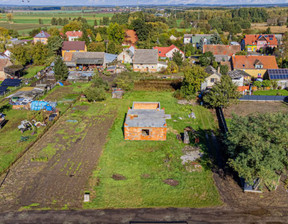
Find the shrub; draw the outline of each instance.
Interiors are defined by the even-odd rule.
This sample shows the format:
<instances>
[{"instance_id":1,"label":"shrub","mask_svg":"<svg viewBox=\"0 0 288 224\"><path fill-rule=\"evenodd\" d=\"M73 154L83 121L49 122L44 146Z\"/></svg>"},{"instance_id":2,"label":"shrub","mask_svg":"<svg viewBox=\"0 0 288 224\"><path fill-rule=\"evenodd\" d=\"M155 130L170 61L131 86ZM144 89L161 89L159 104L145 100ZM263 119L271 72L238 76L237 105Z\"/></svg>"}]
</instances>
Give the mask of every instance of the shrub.
<instances>
[{"instance_id":1,"label":"shrub","mask_svg":"<svg viewBox=\"0 0 288 224\"><path fill-rule=\"evenodd\" d=\"M106 93L104 88L102 87L98 88L92 87L90 87L84 91L84 93L86 97L89 102L102 101L106 99Z\"/></svg>"}]
</instances>

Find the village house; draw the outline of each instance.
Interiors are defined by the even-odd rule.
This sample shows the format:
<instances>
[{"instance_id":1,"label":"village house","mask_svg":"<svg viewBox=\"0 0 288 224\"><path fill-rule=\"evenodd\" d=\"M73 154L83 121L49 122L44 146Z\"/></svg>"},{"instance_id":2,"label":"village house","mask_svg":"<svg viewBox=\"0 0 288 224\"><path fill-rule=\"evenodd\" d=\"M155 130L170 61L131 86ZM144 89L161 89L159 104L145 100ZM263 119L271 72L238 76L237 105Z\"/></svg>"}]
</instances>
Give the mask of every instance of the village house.
<instances>
[{"instance_id":1,"label":"village house","mask_svg":"<svg viewBox=\"0 0 288 224\"><path fill-rule=\"evenodd\" d=\"M124 46L135 46L138 40L138 38L136 32L133 30L127 30L126 29L125 34L124 40L122 44Z\"/></svg>"},{"instance_id":2,"label":"village house","mask_svg":"<svg viewBox=\"0 0 288 224\"><path fill-rule=\"evenodd\" d=\"M40 42L44 44L48 44L48 39L50 36L50 34L46 33L48 32L42 31L39 33L35 36L34 35L33 42L35 44L38 42Z\"/></svg>"},{"instance_id":3,"label":"village house","mask_svg":"<svg viewBox=\"0 0 288 224\"><path fill-rule=\"evenodd\" d=\"M62 57L64 57L64 54L67 52L87 52L87 48L85 42L86 41L64 41L62 47Z\"/></svg>"},{"instance_id":4,"label":"village house","mask_svg":"<svg viewBox=\"0 0 288 224\"><path fill-rule=\"evenodd\" d=\"M162 141L166 141L167 125L166 119L170 119L171 116L165 114L165 110L160 108L160 102L133 102L132 108L129 108L127 114L124 125L124 132L125 140L141 140Z\"/></svg>"},{"instance_id":5,"label":"village house","mask_svg":"<svg viewBox=\"0 0 288 224\"><path fill-rule=\"evenodd\" d=\"M147 72L152 73L157 72L158 56L158 50L154 49L137 49L136 48L135 53L133 60L133 71L138 72Z\"/></svg>"},{"instance_id":6,"label":"village house","mask_svg":"<svg viewBox=\"0 0 288 224\"><path fill-rule=\"evenodd\" d=\"M278 69L278 67L275 56L262 56L250 55L246 56L242 55L234 55L236 56L232 56L232 69L235 70L242 70L249 74L251 77L258 78L262 78L265 73L268 69Z\"/></svg>"},{"instance_id":7,"label":"village house","mask_svg":"<svg viewBox=\"0 0 288 224\"><path fill-rule=\"evenodd\" d=\"M191 44L194 46L192 47L197 47L197 48L201 47L202 44L200 43L203 43L203 45L206 45L211 43L211 40L212 34L184 34L184 35L183 43L186 44Z\"/></svg>"},{"instance_id":8,"label":"village house","mask_svg":"<svg viewBox=\"0 0 288 224\"><path fill-rule=\"evenodd\" d=\"M68 31L65 33L67 38L68 38L68 41L74 41L81 38L83 34L83 32L79 30L80 31Z\"/></svg>"},{"instance_id":9,"label":"village house","mask_svg":"<svg viewBox=\"0 0 288 224\"><path fill-rule=\"evenodd\" d=\"M0 81L2 81L6 79L8 75L5 71L5 68L9 66L13 65L13 64L10 59L9 57L4 54L2 55L0 55Z\"/></svg>"},{"instance_id":10,"label":"village house","mask_svg":"<svg viewBox=\"0 0 288 224\"><path fill-rule=\"evenodd\" d=\"M277 47L278 45L278 41L274 34L251 34L249 35L245 35L241 42L241 48L242 50L246 50L249 52L255 52L261 50L259 49L264 49L268 47L273 48Z\"/></svg>"},{"instance_id":11,"label":"village house","mask_svg":"<svg viewBox=\"0 0 288 224\"><path fill-rule=\"evenodd\" d=\"M211 89L215 83L220 82L221 78L221 74L219 72L218 73L216 69L211 66L207 66L205 69L205 71L209 76L205 78L205 80L201 85L201 91L203 91L207 89Z\"/></svg>"},{"instance_id":12,"label":"village house","mask_svg":"<svg viewBox=\"0 0 288 224\"><path fill-rule=\"evenodd\" d=\"M153 47L153 49L157 49L158 51L158 55L160 59L167 59L172 60L173 56L173 53L179 51L182 56L183 60L185 57L184 52L182 51L174 45L172 45L168 47Z\"/></svg>"},{"instance_id":13,"label":"village house","mask_svg":"<svg viewBox=\"0 0 288 224\"><path fill-rule=\"evenodd\" d=\"M288 69L267 69L267 71L264 76L264 79L273 80L277 81L277 85L282 89L288 88Z\"/></svg>"},{"instance_id":14,"label":"village house","mask_svg":"<svg viewBox=\"0 0 288 224\"><path fill-rule=\"evenodd\" d=\"M230 60L232 55L236 54L236 53L241 51L241 46L239 45L216 45L212 44L214 45L204 45L203 48L203 53L208 52L212 52L212 53L214 56L216 61L219 62L224 61L228 61Z\"/></svg>"},{"instance_id":15,"label":"village house","mask_svg":"<svg viewBox=\"0 0 288 224\"><path fill-rule=\"evenodd\" d=\"M124 48L122 52L118 55L117 60L118 61L120 61L122 63L127 63L132 64L133 60L134 52L135 52L135 48L132 46L129 48Z\"/></svg>"},{"instance_id":16,"label":"village house","mask_svg":"<svg viewBox=\"0 0 288 224\"><path fill-rule=\"evenodd\" d=\"M234 71L229 71L228 74L231 78L233 83L239 87L240 86L244 86L245 83L249 84L248 83L251 78L251 76L249 74L242 70L232 70Z\"/></svg>"}]
</instances>

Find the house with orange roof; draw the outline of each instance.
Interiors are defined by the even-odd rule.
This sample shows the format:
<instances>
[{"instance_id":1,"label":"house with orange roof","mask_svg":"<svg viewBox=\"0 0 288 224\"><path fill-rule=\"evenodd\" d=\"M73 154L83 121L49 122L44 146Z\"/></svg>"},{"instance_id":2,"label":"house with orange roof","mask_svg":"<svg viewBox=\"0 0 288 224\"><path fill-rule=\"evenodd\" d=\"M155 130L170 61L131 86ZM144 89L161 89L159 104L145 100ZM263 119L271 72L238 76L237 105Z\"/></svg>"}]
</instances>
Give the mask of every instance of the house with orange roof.
<instances>
[{"instance_id":1,"label":"house with orange roof","mask_svg":"<svg viewBox=\"0 0 288 224\"><path fill-rule=\"evenodd\" d=\"M249 74L251 77L258 78L262 78L265 73L266 73L267 69L278 69L278 67L275 56L265 56L247 55L249 56L241 55L235 55L233 56L232 57L232 69L235 70L242 70Z\"/></svg>"},{"instance_id":2,"label":"house with orange roof","mask_svg":"<svg viewBox=\"0 0 288 224\"><path fill-rule=\"evenodd\" d=\"M157 49L158 51L158 55L160 59L167 59L172 60L173 56L173 53L179 51L182 56L183 60L185 57L185 55L183 51L182 51L174 45L172 45L168 47L153 47L153 49Z\"/></svg>"},{"instance_id":3,"label":"house with orange roof","mask_svg":"<svg viewBox=\"0 0 288 224\"><path fill-rule=\"evenodd\" d=\"M137 44L138 38L136 32L133 30L126 30L125 32L124 43L123 41L122 46L135 46Z\"/></svg>"},{"instance_id":4,"label":"house with orange roof","mask_svg":"<svg viewBox=\"0 0 288 224\"><path fill-rule=\"evenodd\" d=\"M215 59L217 62L228 61L230 60L231 56L236 54L236 53L241 51L241 46L239 45L223 45L219 44L215 45L214 44L212 45L203 45L203 54L206 52L212 52L212 53L215 57Z\"/></svg>"},{"instance_id":5,"label":"house with orange roof","mask_svg":"<svg viewBox=\"0 0 288 224\"><path fill-rule=\"evenodd\" d=\"M253 34L249 35L245 35L241 42L241 46L242 50L246 50L245 49L249 52L255 52L261 50L259 49L264 49L268 47L273 48L277 47L278 45L278 41L274 34Z\"/></svg>"},{"instance_id":6,"label":"house with orange roof","mask_svg":"<svg viewBox=\"0 0 288 224\"><path fill-rule=\"evenodd\" d=\"M74 41L81 38L83 34L83 32L79 30L80 31L68 31L65 33L67 37L68 41Z\"/></svg>"}]
</instances>

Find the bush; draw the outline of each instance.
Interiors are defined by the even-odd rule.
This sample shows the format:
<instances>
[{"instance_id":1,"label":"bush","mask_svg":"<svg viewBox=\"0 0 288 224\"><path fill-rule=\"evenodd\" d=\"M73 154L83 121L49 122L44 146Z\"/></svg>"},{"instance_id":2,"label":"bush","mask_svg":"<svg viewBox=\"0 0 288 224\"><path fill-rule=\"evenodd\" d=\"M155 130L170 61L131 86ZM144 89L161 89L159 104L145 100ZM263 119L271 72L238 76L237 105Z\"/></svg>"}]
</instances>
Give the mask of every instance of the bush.
<instances>
[{"instance_id":1,"label":"bush","mask_svg":"<svg viewBox=\"0 0 288 224\"><path fill-rule=\"evenodd\" d=\"M116 82L117 87L121 88L126 91L132 90L134 87L134 82L138 80L139 78L139 73L131 72L123 72L125 73L121 73L115 80L115 84Z\"/></svg>"},{"instance_id":2,"label":"bush","mask_svg":"<svg viewBox=\"0 0 288 224\"><path fill-rule=\"evenodd\" d=\"M256 81L252 84L258 88L260 88L262 86L262 82L260 81Z\"/></svg>"},{"instance_id":3,"label":"bush","mask_svg":"<svg viewBox=\"0 0 288 224\"><path fill-rule=\"evenodd\" d=\"M98 88L92 87L90 87L84 91L84 93L86 97L89 102L101 101L105 100L107 96L106 95L105 89L102 87Z\"/></svg>"}]
</instances>

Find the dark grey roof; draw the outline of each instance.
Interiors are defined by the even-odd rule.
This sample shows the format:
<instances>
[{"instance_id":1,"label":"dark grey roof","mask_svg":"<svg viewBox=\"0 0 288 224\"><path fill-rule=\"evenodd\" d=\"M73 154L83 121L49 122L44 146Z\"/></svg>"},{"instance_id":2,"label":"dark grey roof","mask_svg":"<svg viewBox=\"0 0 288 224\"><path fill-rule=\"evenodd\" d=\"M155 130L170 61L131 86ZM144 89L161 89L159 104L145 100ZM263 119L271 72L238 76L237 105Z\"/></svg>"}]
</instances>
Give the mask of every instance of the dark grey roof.
<instances>
[{"instance_id":1,"label":"dark grey roof","mask_svg":"<svg viewBox=\"0 0 288 224\"><path fill-rule=\"evenodd\" d=\"M166 121L165 111L161 109L156 110L136 109L129 109L126 117L125 124L129 127L165 127ZM136 115L136 116L132 118L128 115Z\"/></svg>"},{"instance_id":2,"label":"dark grey roof","mask_svg":"<svg viewBox=\"0 0 288 224\"><path fill-rule=\"evenodd\" d=\"M227 55L214 55L215 59L216 62L229 61L229 58L231 58Z\"/></svg>"},{"instance_id":3,"label":"dark grey roof","mask_svg":"<svg viewBox=\"0 0 288 224\"><path fill-rule=\"evenodd\" d=\"M95 64L100 65L104 64L105 58L105 53L103 52L77 52L73 53L73 54L71 62L76 62L76 64Z\"/></svg>"},{"instance_id":4,"label":"dark grey roof","mask_svg":"<svg viewBox=\"0 0 288 224\"><path fill-rule=\"evenodd\" d=\"M242 70L232 70L234 71L229 71L228 74L232 79L238 79L244 76L250 76L249 74Z\"/></svg>"},{"instance_id":5,"label":"dark grey roof","mask_svg":"<svg viewBox=\"0 0 288 224\"><path fill-rule=\"evenodd\" d=\"M217 72L217 70L213 67L210 65L205 68L205 72L209 74L210 75L216 74L217 75L220 77L221 77L221 74Z\"/></svg>"},{"instance_id":6,"label":"dark grey roof","mask_svg":"<svg viewBox=\"0 0 288 224\"><path fill-rule=\"evenodd\" d=\"M158 50L156 49L136 49L135 52L133 60L134 65L135 64L157 64L158 62Z\"/></svg>"}]
</instances>

